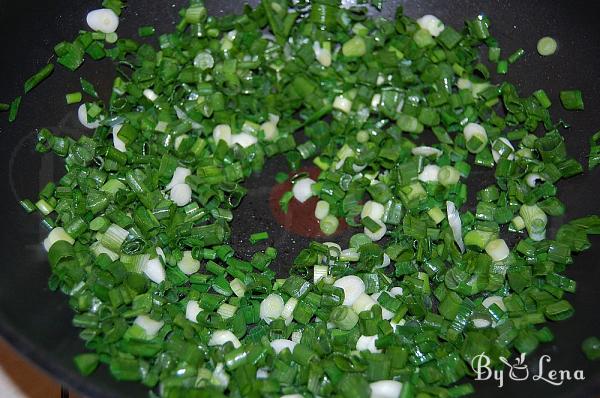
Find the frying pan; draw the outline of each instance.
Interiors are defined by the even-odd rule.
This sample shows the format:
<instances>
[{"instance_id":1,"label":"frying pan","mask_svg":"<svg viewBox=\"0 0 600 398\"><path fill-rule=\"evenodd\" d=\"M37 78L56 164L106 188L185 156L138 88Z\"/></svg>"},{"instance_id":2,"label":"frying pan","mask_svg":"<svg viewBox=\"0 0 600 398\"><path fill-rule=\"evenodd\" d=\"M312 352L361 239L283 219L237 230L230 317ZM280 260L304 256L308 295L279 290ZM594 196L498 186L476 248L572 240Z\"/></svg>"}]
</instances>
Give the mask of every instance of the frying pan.
<instances>
[{"instance_id":1,"label":"frying pan","mask_svg":"<svg viewBox=\"0 0 600 398\"><path fill-rule=\"evenodd\" d=\"M76 116L76 106L66 106L64 93L79 90L78 75L95 83L103 98L107 99L114 74L109 61L88 62L75 74L58 67L50 78L24 98L17 123L8 124L5 114L0 117L0 200L2 211L0 234L0 334L21 353L67 386L89 397L147 397L147 390L140 385L114 381L103 366L88 379L78 375L72 363L73 356L85 350L77 329L71 326L72 313L65 296L48 290L49 265L40 243L46 233L35 216L27 216L18 205L18 200L35 197L46 182L60 178L63 169L61 162L51 155L40 155L34 152L35 132L38 127L49 127L56 132L76 137L83 133ZM554 103L553 115L573 125L565 134L570 154L585 164L589 138L600 126L600 28L597 22L599 7L591 1L575 0L399 0L386 0L383 14L391 18L397 5L403 5L407 14L415 18L428 13L437 15L448 24L460 28L464 20L482 13L491 17L493 33L499 40L506 56L522 46L527 54L510 68L509 77L525 95L540 87L546 89ZM576 315L567 321L549 325L557 337L554 344L545 344L526 361L531 374L537 373L540 355L549 354L552 362L543 369L584 370L585 381L567 381L559 387L540 381L506 382L501 390L495 381L475 381L476 396L487 397L539 395L553 397L600 397L600 362L587 362L579 348L584 337L600 334L600 294L599 239L594 239L592 249L576 257L566 274L577 281L577 294L568 297L576 309ZM99 7L100 0L55 0L50 2L31 0L0 0L0 101L7 102L21 93L23 82L49 60L53 44L71 39L84 27L86 12ZM237 211L232 243L242 257L256 250L245 245L249 232L268 230L281 257L275 267L278 273L285 274L285 266L310 240L283 229L274 219L266 200L276 173L286 165L282 158L268 161L265 170L248 181L249 194ZM600 212L600 169L559 183L559 198L567 204L567 215L550 221L550 236L554 235L559 225L573 218ZM124 37L134 37L138 26L154 25L159 33L170 31L184 0L158 1L130 0L118 33ZM558 104L558 91L572 88L582 88L587 112L564 112ZM559 52L552 57L542 58L534 51L537 40L548 34L559 41ZM241 11L243 1L206 1L212 15ZM471 199L479 186L491 182L489 175L475 167L469 181ZM351 231L339 235L340 244L346 244Z\"/></svg>"}]
</instances>

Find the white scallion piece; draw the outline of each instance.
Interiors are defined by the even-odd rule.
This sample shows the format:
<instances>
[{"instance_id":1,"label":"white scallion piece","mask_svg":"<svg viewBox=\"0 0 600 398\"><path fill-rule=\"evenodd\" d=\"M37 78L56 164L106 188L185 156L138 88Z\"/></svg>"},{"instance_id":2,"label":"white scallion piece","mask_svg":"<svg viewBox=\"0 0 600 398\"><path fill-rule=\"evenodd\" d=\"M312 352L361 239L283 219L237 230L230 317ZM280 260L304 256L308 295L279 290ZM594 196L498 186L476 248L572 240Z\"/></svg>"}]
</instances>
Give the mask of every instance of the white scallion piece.
<instances>
[{"instance_id":1,"label":"white scallion piece","mask_svg":"<svg viewBox=\"0 0 600 398\"><path fill-rule=\"evenodd\" d=\"M385 210L383 205L375 201L369 200L363 206L361 213L361 219L368 217L376 221L380 221L383 217Z\"/></svg>"},{"instance_id":2,"label":"white scallion piece","mask_svg":"<svg viewBox=\"0 0 600 398\"><path fill-rule=\"evenodd\" d=\"M243 132L241 133L232 135L231 137L231 141L230 146L237 145L235 144L242 146L243 148L247 148L257 143L257 141L258 141L256 137L248 133Z\"/></svg>"},{"instance_id":3,"label":"white scallion piece","mask_svg":"<svg viewBox=\"0 0 600 398\"><path fill-rule=\"evenodd\" d=\"M187 184L183 183L181 184L177 184L172 187L170 194L170 198L178 207L182 207L190 203L192 196L192 192L191 187Z\"/></svg>"},{"instance_id":4,"label":"white scallion piece","mask_svg":"<svg viewBox=\"0 0 600 398\"><path fill-rule=\"evenodd\" d=\"M234 293L237 297L242 297L245 295L246 287L244 283L240 280L238 278L234 278L230 283L230 287Z\"/></svg>"},{"instance_id":5,"label":"white scallion piece","mask_svg":"<svg viewBox=\"0 0 600 398\"><path fill-rule=\"evenodd\" d=\"M273 293L264 298L260 305L260 318L269 324L274 320L280 317L283 311L285 303L280 295Z\"/></svg>"},{"instance_id":6,"label":"white scallion piece","mask_svg":"<svg viewBox=\"0 0 600 398\"><path fill-rule=\"evenodd\" d=\"M164 188L167 190L171 190L175 185L180 184L184 184L187 177L191 175L191 170L187 168L181 167L177 167L174 172L171 180L167 186Z\"/></svg>"},{"instance_id":7,"label":"white scallion piece","mask_svg":"<svg viewBox=\"0 0 600 398\"><path fill-rule=\"evenodd\" d=\"M174 141L174 146L175 150L178 150L182 142L189 137L187 134L182 134L178 136L177 136Z\"/></svg>"},{"instance_id":8,"label":"white scallion piece","mask_svg":"<svg viewBox=\"0 0 600 398\"><path fill-rule=\"evenodd\" d=\"M403 288L401 287L392 287L388 292L389 295L393 297L399 296L403 295Z\"/></svg>"},{"instance_id":9,"label":"white scallion piece","mask_svg":"<svg viewBox=\"0 0 600 398\"><path fill-rule=\"evenodd\" d=\"M166 132L168 127L168 123L164 121L158 121L155 127L155 131L162 132L162 133Z\"/></svg>"},{"instance_id":10,"label":"white scallion piece","mask_svg":"<svg viewBox=\"0 0 600 398\"><path fill-rule=\"evenodd\" d=\"M268 368L258 368L256 374L256 378L260 380L266 379L269 377L269 373Z\"/></svg>"},{"instance_id":11,"label":"white scallion piece","mask_svg":"<svg viewBox=\"0 0 600 398\"><path fill-rule=\"evenodd\" d=\"M296 394L289 394L283 395L279 398L304 398L304 396L300 394L294 393Z\"/></svg>"},{"instance_id":12,"label":"white scallion piece","mask_svg":"<svg viewBox=\"0 0 600 398\"><path fill-rule=\"evenodd\" d=\"M81 104L78 109L78 118L81 124L85 127L89 129L95 129L99 127L100 125L100 120L96 120L92 122L88 122L88 116L87 111L86 104Z\"/></svg>"},{"instance_id":13,"label":"white scallion piece","mask_svg":"<svg viewBox=\"0 0 600 398\"><path fill-rule=\"evenodd\" d=\"M506 311L506 307L501 296L493 295L495 296L490 296L486 298L482 301L482 305L486 308L489 308L491 305L496 304L502 311Z\"/></svg>"},{"instance_id":14,"label":"white scallion piece","mask_svg":"<svg viewBox=\"0 0 600 398\"><path fill-rule=\"evenodd\" d=\"M364 234L366 235L374 242L381 240L385 235L387 231L387 227L386 226L381 220L375 219L373 220L378 224L380 228L375 232L370 231L367 227L364 227Z\"/></svg>"},{"instance_id":15,"label":"white scallion piece","mask_svg":"<svg viewBox=\"0 0 600 398\"><path fill-rule=\"evenodd\" d=\"M298 303L298 300L294 297L290 297L285 304L283 309L281 313L281 317L285 320L286 325L292 324L291 323L293 319L293 312L295 308Z\"/></svg>"},{"instance_id":16,"label":"white scallion piece","mask_svg":"<svg viewBox=\"0 0 600 398\"><path fill-rule=\"evenodd\" d=\"M383 259L381 265L380 265L376 268L384 268L390 265L391 261L390 257L386 254L388 253L384 253L383 255Z\"/></svg>"},{"instance_id":17,"label":"white scallion piece","mask_svg":"<svg viewBox=\"0 0 600 398\"><path fill-rule=\"evenodd\" d=\"M426 157L433 156L438 157L442 155L443 153L442 151L436 148L431 147L427 146L420 146L413 148L411 151L413 155Z\"/></svg>"},{"instance_id":18,"label":"white scallion piece","mask_svg":"<svg viewBox=\"0 0 600 398\"><path fill-rule=\"evenodd\" d=\"M505 259L510 255L510 251L506 243L503 239L496 239L491 241L485 246L485 250L490 257L491 257L494 262L501 261Z\"/></svg>"},{"instance_id":19,"label":"white scallion piece","mask_svg":"<svg viewBox=\"0 0 600 398\"><path fill-rule=\"evenodd\" d=\"M497 141L501 141L503 143L507 146L511 148L511 152L507 157L508 160L514 160L515 156L514 151L515 153L514 147L507 138L503 137L500 137L492 143L492 152L493 158L496 163L500 160L501 156L499 152L494 149L493 148L495 144Z\"/></svg>"},{"instance_id":20,"label":"white scallion piece","mask_svg":"<svg viewBox=\"0 0 600 398\"><path fill-rule=\"evenodd\" d=\"M166 262L166 257L164 252L162 248L160 247L156 247L155 250L156 254L164 261L162 262Z\"/></svg>"},{"instance_id":21,"label":"white scallion piece","mask_svg":"<svg viewBox=\"0 0 600 398\"><path fill-rule=\"evenodd\" d=\"M229 147L231 145L232 137L232 131L230 126L225 124L221 124L214 127L213 132L213 137L214 141L218 144L219 141L222 140L226 142Z\"/></svg>"},{"instance_id":22,"label":"white scallion piece","mask_svg":"<svg viewBox=\"0 0 600 398\"><path fill-rule=\"evenodd\" d=\"M227 303L222 303L217 310L217 312L223 319L227 319L232 318L235 314L238 308L238 307L235 306Z\"/></svg>"},{"instance_id":23,"label":"white scallion piece","mask_svg":"<svg viewBox=\"0 0 600 398\"><path fill-rule=\"evenodd\" d=\"M339 258L340 260L344 261L348 261L352 262L357 261L360 259L360 253L354 248L349 248L341 251Z\"/></svg>"},{"instance_id":24,"label":"white scallion piece","mask_svg":"<svg viewBox=\"0 0 600 398\"><path fill-rule=\"evenodd\" d=\"M382 380L370 383L371 393L370 398L399 398L403 387L402 383L394 380Z\"/></svg>"},{"instance_id":25,"label":"white scallion piece","mask_svg":"<svg viewBox=\"0 0 600 398\"><path fill-rule=\"evenodd\" d=\"M391 311L383 307L381 307L382 313L382 319L389 320L391 320L394 316L395 314ZM380 298L381 292L378 292L373 294L372 293L371 297L375 302L379 302L378 301L379 296Z\"/></svg>"},{"instance_id":26,"label":"white scallion piece","mask_svg":"<svg viewBox=\"0 0 600 398\"><path fill-rule=\"evenodd\" d=\"M440 169L440 167L436 165L432 164L429 164L424 167L422 172L418 175L418 180L424 182L438 182L438 177Z\"/></svg>"},{"instance_id":27,"label":"white scallion piece","mask_svg":"<svg viewBox=\"0 0 600 398\"><path fill-rule=\"evenodd\" d=\"M482 151L488 143L488 139L487 134L485 129L482 125L475 123L469 123L464 127L463 132L464 136L467 143L467 148L470 152L474 153L478 153ZM471 139L476 139L480 141L479 145L475 147L471 146L468 144Z\"/></svg>"},{"instance_id":28,"label":"white scallion piece","mask_svg":"<svg viewBox=\"0 0 600 398\"><path fill-rule=\"evenodd\" d=\"M310 178L303 178L296 181L294 184L292 191L295 198L297 200L301 203L303 203L311 197L313 197L312 186L316 182Z\"/></svg>"},{"instance_id":29,"label":"white scallion piece","mask_svg":"<svg viewBox=\"0 0 600 398\"><path fill-rule=\"evenodd\" d=\"M316 59L322 66L327 67L331 66L332 61L331 48L331 44L328 42L323 43L323 48L318 41L315 41L313 45L313 50L315 54Z\"/></svg>"},{"instance_id":30,"label":"white scallion piece","mask_svg":"<svg viewBox=\"0 0 600 398\"><path fill-rule=\"evenodd\" d=\"M212 374L210 382L215 386L219 387L223 390L225 390L229 384L230 378L229 374L225 371L223 363L218 363L215 367L215 369Z\"/></svg>"},{"instance_id":31,"label":"white scallion piece","mask_svg":"<svg viewBox=\"0 0 600 398\"><path fill-rule=\"evenodd\" d=\"M99 241L93 243L90 247L91 250L94 255L97 256L104 254L108 255L112 261L117 261L115 260L119 259L119 255L111 250L102 245Z\"/></svg>"},{"instance_id":32,"label":"white scallion piece","mask_svg":"<svg viewBox=\"0 0 600 398\"><path fill-rule=\"evenodd\" d=\"M104 33L112 33L116 31L119 25L119 18L113 10L106 8L101 9L97 9L92 11L87 14L86 21L88 25L92 30Z\"/></svg>"},{"instance_id":33,"label":"white scallion piece","mask_svg":"<svg viewBox=\"0 0 600 398\"><path fill-rule=\"evenodd\" d=\"M448 221L452 231L454 239L457 244L462 252L464 252L464 245L462 235L462 224L459 213L454 203L450 201L446 202L447 211L447 215Z\"/></svg>"},{"instance_id":34,"label":"white scallion piece","mask_svg":"<svg viewBox=\"0 0 600 398\"><path fill-rule=\"evenodd\" d=\"M56 227L50 231L49 235L43 240L43 245L46 251L49 251L52 246L58 241L65 241L72 245L75 240L61 227Z\"/></svg>"},{"instance_id":35,"label":"white scallion piece","mask_svg":"<svg viewBox=\"0 0 600 398\"><path fill-rule=\"evenodd\" d=\"M352 306L357 299L364 293L366 288L364 283L362 279L357 276L353 275L348 275L350 276L345 276L335 281L333 285L340 288L344 290L344 298L343 305L348 306Z\"/></svg>"},{"instance_id":36,"label":"white scallion piece","mask_svg":"<svg viewBox=\"0 0 600 398\"><path fill-rule=\"evenodd\" d=\"M156 321L145 315L141 315L136 317L134 324L138 326L144 330L147 339L151 339L155 337L163 326L165 322L161 321Z\"/></svg>"},{"instance_id":37,"label":"white scallion piece","mask_svg":"<svg viewBox=\"0 0 600 398\"><path fill-rule=\"evenodd\" d=\"M126 146L125 142L120 139L118 135L119 131L121 130L122 126L121 124L117 124L112 127L112 132L113 144L114 148L121 152L125 152L126 150Z\"/></svg>"},{"instance_id":38,"label":"white scallion piece","mask_svg":"<svg viewBox=\"0 0 600 398\"><path fill-rule=\"evenodd\" d=\"M146 97L149 101L153 102L157 100L155 99L158 99L158 95L151 89L144 89L143 92L144 97Z\"/></svg>"},{"instance_id":39,"label":"white scallion piece","mask_svg":"<svg viewBox=\"0 0 600 398\"><path fill-rule=\"evenodd\" d=\"M315 265L313 268L313 282L316 283L323 278L327 276L329 268L327 265Z\"/></svg>"},{"instance_id":40,"label":"white scallion piece","mask_svg":"<svg viewBox=\"0 0 600 398\"><path fill-rule=\"evenodd\" d=\"M352 309L358 314L359 314L364 311L370 310L377 302L370 296L364 293L362 293L354 302L352 305Z\"/></svg>"},{"instance_id":41,"label":"white scallion piece","mask_svg":"<svg viewBox=\"0 0 600 398\"><path fill-rule=\"evenodd\" d=\"M545 180L540 174L534 173L530 173L525 176L525 180L527 184L529 187L534 188L538 182L539 181L545 181Z\"/></svg>"},{"instance_id":42,"label":"white scallion piece","mask_svg":"<svg viewBox=\"0 0 600 398\"><path fill-rule=\"evenodd\" d=\"M382 351L376 348L375 342L377 341L378 337L377 335L371 336L367 336L361 335L358 340L356 344L356 347L357 351L369 351L372 353L378 353Z\"/></svg>"},{"instance_id":43,"label":"white scallion piece","mask_svg":"<svg viewBox=\"0 0 600 398\"><path fill-rule=\"evenodd\" d=\"M194 66L202 70L212 69L214 65L214 59L212 55L208 52L199 52L195 57L193 61Z\"/></svg>"},{"instance_id":44,"label":"white scallion piece","mask_svg":"<svg viewBox=\"0 0 600 398\"><path fill-rule=\"evenodd\" d=\"M373 109L377 109L379 106L381 102L381 94L377 93L373 95L371 102L371 108Z\"/></svg>"},{"instance_id":45,"label":"white scallion piece","mask_svg":"<svg viewBox=\"0 0 600 398\"><path fill-rule=\"evenodd\" d=\"M335 257L339 257L342 250L340 245L334 242L323 242L324 245L330 248L329 249L330 256Z\"/></svg>"},{"instance_id":46,"label":"white scallion piece","mask_svg":"<svg viewBox=\"0 0 600 398\"><path fill-rule=\"evenodd\" d=\"M445 28L445 26L441 20L437 17L433 15L427 14L417 20L418 25L423 29L428 31L433 37L439 36Z\"/></svg>"},{"instance_id":47,"label":"white scallion piece","mask_svg":"<svg viewBox=\"0 0 600 398\"><path fill-rule=\"evenodd\" d=\"M210 339L208 343L209 346L221 346L229 342L233 343L234 348L240 348L241 344L237 337L229 330L215 330L212 334Z\"/></svg>"},{"instance_id":48,"label":"white scallion piece","mask_svg":"<svg viewBox=\"0 0 600 398\"><path fill-rule=\"evenodd\" d=\"M277 339L270 342L271 347L273 348L276 354L278 354L285 349L289 349L292 353L297 343L293 341L285 339Z\"/></svg>"},{"instance_id":49,"label":"white scallion piece","mask_svg":"<svg viewBox=\"0 0 600 398\"><path fill-rule=\"evenodd\" d=\"M458 89L462 90L464 89L471 90L473 86L473 83L468 79L463 78L459 78L457 81L456 86L457 84Z\"/></svg>"},{"instance_id":50,"label":"white scallion piece","mask_svg":"<svg viewBox=\"0 0 600 398\"><path fill-rule=\"evenodd\" d=\"M184 274L189 275L196 273L200 268L200 261L192 257L192 251L184 251L182 259L177 263L178 267Z\"/></svg>"},{"instance_id":51,"label":"white scallion piece","mask_svg":"<svg viewBox=\"0 0 600 398\"><path fill-rule=\"evenodd\" d=\"M186 309L186 319L187 319L194 323L197 323L197 316L202 310L197 301L191 300L187 302Z\"/></svg>"},{"instance_id":52,"label":"white scallion piece","mask_svg":"<svg viewBox=\"0 0 600 398\"><path fill-rule=\"evenodd\" d=\"M158 258L154 258L149 260L145 265L143 272L149 279L158 284L162 283L166 277L164 268L162 264Z\"/></svg>"},{"instance_id":53,"label":"white scallion piece","mask_svg":"<svg viewBox=\"0 0 600 398\"><path fill-rule=\"evenodd\" d=\"M315 216L318 220L322 220L323 219L328 215L330 210L330 206L328 202L323 200L321 200L317 202L315 209Z\"/></svg>"},{"instance_id":54,"label":"white scallion piece","mask_svg":"<svg viewBox=\"0 0 600 398\"><path fill-rule=\"evenodd\" d=\"M481 318L476 318L472 319L473 326L476 328L486 328L490 326L491 326L492 323L489 320Z\"/></svg>"},{"instance_id":55,"label":"white scallion piece","mask_svg":"<svg viewBox=\"0 0 600 398\"><path fill-rule=\"evenodd\" d=\"M336 97L335 98L333 104L333 108L337 109L347 114L350 113L352 106L352 101L348 99L341 95L340 95Z\"/></svg>"}]
</instances>

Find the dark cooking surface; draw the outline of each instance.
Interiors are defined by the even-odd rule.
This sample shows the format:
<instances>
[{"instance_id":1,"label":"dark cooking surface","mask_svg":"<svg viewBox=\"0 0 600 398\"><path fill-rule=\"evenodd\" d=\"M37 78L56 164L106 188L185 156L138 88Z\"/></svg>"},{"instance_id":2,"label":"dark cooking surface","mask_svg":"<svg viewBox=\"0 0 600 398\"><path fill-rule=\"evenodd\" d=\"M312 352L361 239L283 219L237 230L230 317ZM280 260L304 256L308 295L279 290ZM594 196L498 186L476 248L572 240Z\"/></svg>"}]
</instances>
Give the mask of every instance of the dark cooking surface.
<instances>
[{"instance_id":1,"label":"dark cooking surface","mask_svg":"<svg viewBox=\"0 0 600 398\"><path fill-rule=\"evenodd\" d=\"M76 118L76 105L66 106L64 98L65 93L79 90L78 79L79 74L95 83L106 99L112 79L109 62L87 62L75 75L58 66L53 76L24 99L17 122L9 126L5 114L0 114L1 199L3 208L3 226L0 230L0 332L24 354L73 388L93 397L146 396L146 390L137 384L115 382L103 366L90 378L79 377L72 365L72 356L83 351L83 344L78 338L78 330L70 326L72 314L63 295L48 291L47 284L49 269L40 243L44 235L37 217L24 215L17 202L20 198L33 197L46 182L61 175L62 165L50 155L41 156L33 152L35 129L44 126L74 137L83 131ZM492 33L500 40L505 55L520 47L527 49L527 55L510 69L509 77L526 94L539 87L546 88L555 105L553 114L570 122L573 126L566 134L570 154L585 163L589 136L600 127L600 26L597 22L598 8L592 1L470 0L403 0L407 15L417 17L430 12L455 27L482 12L492 17ZM512 382L499 389L493 383L473 382L480 397L523 396L531 393L551 397L600 397L600 362L587 362L579 349L582 338L600 333L599 289L600 275L600 239L594 239L592 249L577 257L567 274L578 282L578 294L568 296L577 312L571 320L550 325L556 336L556 344L544 346L527 361L533 373L540 354L550 354L553 360L545 369L581 369L585 371L586 382L566 382L560 388L541 382ZM0 46L3 55L0 64L0 102L8 102L21 91L22 82L50 59L52 46L59 41L72 39L80 28L85 28L85 14L100 5L100 0L9 1L0 0ZM242 254L255 250L238 243L253 232L268 230L282 256L276 266L282 269L309 240L282 232L269 212L267 196L280 162L268 163L262 175L251 178L247 185L253 189L236 213L233 242ZM552 219L550 236L563 221L599 211L599 170L559 183L560 198L567 203L567 215L562 219ZM139 25L155 25L160 32L168 31L184 1L152 1L130 0L118 34L133 37ZM570 88L582 88L587 111L583 113L566 113L558 105L558 91ZM541 58L534 52L537 39L549 34L559 41L559 52L553 57ZM239 11L241 1L206 1L211 13ZM399 2L387 0L384 13L389 16ZM470 182L478 179L475 172Z\"/></svg>"}]
</instances>

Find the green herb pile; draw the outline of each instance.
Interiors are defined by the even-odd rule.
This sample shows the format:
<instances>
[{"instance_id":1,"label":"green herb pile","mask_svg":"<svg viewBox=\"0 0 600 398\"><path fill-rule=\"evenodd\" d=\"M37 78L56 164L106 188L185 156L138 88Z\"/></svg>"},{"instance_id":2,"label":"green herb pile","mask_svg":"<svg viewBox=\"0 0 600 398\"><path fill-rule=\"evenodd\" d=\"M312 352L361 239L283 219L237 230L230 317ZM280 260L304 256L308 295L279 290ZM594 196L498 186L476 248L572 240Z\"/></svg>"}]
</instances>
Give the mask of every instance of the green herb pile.
<instances>
[{"instance_id":1,"label":"green herb pile","mask_svg":"<svg viewBox=\"0 0 600 398\"><path fill-rule=\"evenodd\" d=\"M342 9L333 1L264 0L255 10L247 6L241 16L210 17L200 0L192 0L172 33L158 36L158 47L103 33L82 32L75 41L55 46L59 64L75 71L85 59L113 58L119 71L108 104L96 99L92 84L82 80L82 90L93 100L85 105L87 120L98 128L77 140L41 129L37 148L41 153L51 151L65 159L66 175L43 189L38 202L22 201L28 211L39 210L52 232L46 242L52 271L50 287L69 295L76 327L90 352L75 357L76 366L88 375L102 362L117 379L139 381L161 397L299 397L458 397L474 392L471 384L455 384L470 373L470 359L484 351L496 366L516 352L529 353L554 336L545 323L567 319L575 312L566 297L576 290L576 282L563 275L577 253L589 248L588 234L600 234L600 218L592 216L563 224L554 238L546 234L548 217L564 215L565 206L556 196L556 182L583 172L582 166L568 155L560 131L565 126L550 119L550 100L543 89L523 97L510 82L492 83L490 70L478 56L483 46L500 75L524 53L522 49L503 59L486 17L478 17L457 28L446 25L437 37L398 10L395 19L367 18L363 8ZM257 253L249 260L240 259L228 244L234 211L246 193L243 180L262 169L267 160L283 153L293 171L310 160L322 170L310 193L327 203L318 205L328 233L335 231L339 217L358 229L347 247L314 242L300 252L284 281L268 267L277 258L274 247ZM490 168L490 185L476 193L467 189L472 168ZM564 91L560 98L567 109L584 109L580 91ZM478 197L475 209L466 210L467 195ZM248 231L256 242L269 237L260 231ZM80 102L82 93L69 93L68 103ZM153 27L142 27L139 36L153 36ZM41 79L29 83L31 89L53 70L48 66ZM431 146L421 145L423 135L430 137ZM120 1L108 2L120 13ZM587 351L597 354L595 341ZM307 140L296 143L301 132Z\"/></svg>"}]
</instances>

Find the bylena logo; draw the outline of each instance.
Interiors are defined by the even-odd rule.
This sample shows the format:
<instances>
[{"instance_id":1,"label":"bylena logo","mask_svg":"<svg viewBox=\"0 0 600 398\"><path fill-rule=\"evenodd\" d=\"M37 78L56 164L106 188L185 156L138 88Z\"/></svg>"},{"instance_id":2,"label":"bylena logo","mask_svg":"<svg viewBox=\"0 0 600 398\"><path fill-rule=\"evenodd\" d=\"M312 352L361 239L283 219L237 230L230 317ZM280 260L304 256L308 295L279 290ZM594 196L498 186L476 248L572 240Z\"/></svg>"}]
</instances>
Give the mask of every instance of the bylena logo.
<instances>
[{"instance_id":1,"label":"bylena logo","mask_svg":"<svg viewBox=\"0 0 600 398\"><path fill-rule=\"evenodd\" d=\"M499 370L490 368L491 363L490 359L484 352L472 358L471 366L476 375L475 380L497 380L499 389L503 387L505 382L505 376L514 381L521 381L530 380L544 382L558 387L567 381L583 381L585 378L583 370L562 370L548 369L551 359L549 355L542 355L539 360L537 372L531 373L525 361L525 354L521 354L521 356L516 358L513 365L504 356L498 359L508 368Z\"/></svg>"}]
</instances>

